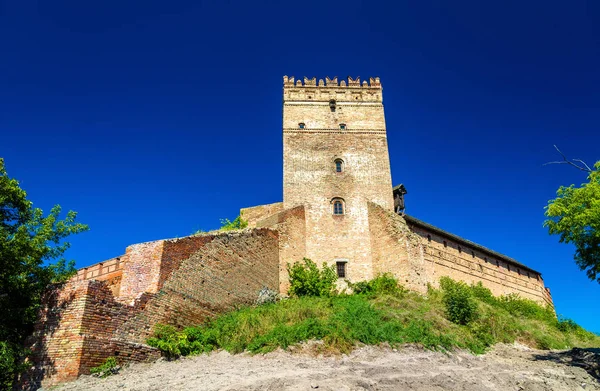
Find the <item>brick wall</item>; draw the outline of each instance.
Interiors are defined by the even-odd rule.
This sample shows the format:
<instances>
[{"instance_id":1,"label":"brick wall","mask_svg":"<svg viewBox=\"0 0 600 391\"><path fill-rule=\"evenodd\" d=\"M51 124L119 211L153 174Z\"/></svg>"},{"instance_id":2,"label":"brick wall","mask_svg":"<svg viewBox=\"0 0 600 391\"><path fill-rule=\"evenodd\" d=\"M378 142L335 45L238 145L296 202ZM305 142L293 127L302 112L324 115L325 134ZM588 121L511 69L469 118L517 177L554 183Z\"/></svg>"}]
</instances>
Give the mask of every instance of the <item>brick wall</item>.
<instances>
[{"instance_id":1,"label":"brick wall","mask_svg":"<svg viewBox=\"0 0 600 391\"><path fill-rule=\"evenodd\" d=\"M369 203L369 221L372 247L373 251L373 275L389 272L396 276L401 284L407 288L423 293L427 291L428 276L420 237L411 231L400 216L373 203Z\"/></svg>"},{"instance_id":2,"label":"brick wall","mask_svg":"<svg viewBox=\"0 0 600 391\"><path fill-rule=\"evenodd\" d=\"M264 228L257 229L209 234L139 244L128 247L126 254L120 258L123 281L120 290L111 289L111 278L106 278L108 274L115 273L114 263L106 262L88 268L65 284L51 288L44 298L39 320L27 344L34 353L34 368L22 380L23 388L33 385L48 386L76 378L80 374L89 373L89 369L100 364L111 355L124 362L152 360L160 356L159 351L143 344L157 322L185 326L201 323L208 317L246 303L252 303L257 297L259 290L264 286L277 291L279 284L279 244L277 231Z\"/></svg>"},{"instance_id":3,"label":"brick wall","mask_svg":"<svg viewBox=\"0 0 600 391\"><path fill-rule=\"evenodd\" d=\"M252 207L244 208L240 209L240 215L242 219L248 222L248 228L254 228L257 226L257 222L283 210L283 205L282 201L277 203L269 204Z\"/></svg>"},{"instance_id":4,"label":"brick wall","mask_svg":"<svg viewBox=\"0 0 600 391\"><path fill-rule=\"evenodd\" d=\"M439 286L439 279L444 275L471 285L480 282L497 296L513 293L540 303L552 305L552 299L539 273L517 262L483 247L450 234L445 234L437 228L418 224L416 219L406 217L407 220L371 202L369 206L369 221L373 253L373 264L374 274L391 272L409 289L424 292L428 283L435 287Z\"/></svg>"},{"instance_id":5,"label":"brick wall","mask_svg":"<svg viewBox=\"0 0 600 391\"><path fill-rule=\"evenodd\" d=\"M48 290L43 298L39 321L35 326L33 335L28 338L26 344L33 352L33 368L21 379L23 388L36 388L42 385L47 386L74 379L81 374L89 374L89 368L99 365L109 356L115 356L124 361L146 361L160 357L159 351L148 346L113 339L115 330L133 313L140 309L133 306L128 306L117 302L106 281L90 280L72 280L62 285L55 286Z\"/></svg>"},{"instance_id":6,"label":"brick wall","mask_svg":"<svg viewBox=\"0 0 600 391\"><path fill-rule=\"evenodd\" d=\"M472 284L479 282L491 290L494 295L504 295L515 293L523 297L545 304L553 304L550 296L539 273L519 264L508 261L505 257L499 257L493 254L481 250L480 246L470 246L464 242L455 240L423 227L411 225L411 230L421 236L424 244L424 255L429 271L429 278L433 286L438 286L440 276L446 276Z\"/></svg>"},{"instance_id":7,"label":"brick wall","mask_svg":"<svg viewBox=\"0 0 600 391\"><path fill-rule=\"evenodd\" d=\"M277 230L279 234L279 239L278 243L279 249L279 292L286 295L289 288L289 280L287 270L287 263L291 264L301 261L306 255L306 218L304 205L282 211L258 222L256 227L269 227Z\"/></svg>"},{"instance_id":8,"label":"brick wall","mask_svg":"<svg viewBox=\"0 0 600 391\"><path fill-rule=\"evenodd\" d=\"M170 324L181 327L197 324L216 314L232 309L235 305L253 303L258 296L259 290L264 287L277 290L279 283L278 269L279 261L278 236L277 232L269 229L259 229L222 233L214 236L213 240L202 247L190 257L182 262L179 266L165 282L162 288L148 301L143 310L127 320L117 332L119 338L137 342L144 342L151 333L155 324L159 323Z\"/></svg>"}]
</instances>

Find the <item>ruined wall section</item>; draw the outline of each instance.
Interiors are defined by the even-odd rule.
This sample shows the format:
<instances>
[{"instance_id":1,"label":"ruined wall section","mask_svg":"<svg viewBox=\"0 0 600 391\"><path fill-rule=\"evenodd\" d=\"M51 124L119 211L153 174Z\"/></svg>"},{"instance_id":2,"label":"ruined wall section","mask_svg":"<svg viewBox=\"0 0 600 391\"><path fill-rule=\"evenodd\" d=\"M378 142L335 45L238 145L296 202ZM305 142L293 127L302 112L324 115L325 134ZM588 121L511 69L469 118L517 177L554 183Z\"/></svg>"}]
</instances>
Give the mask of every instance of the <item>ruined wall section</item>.
<instances>
[{"instance_id":1,"label":"ruined wall section","mask_svg":"<svg viewBox=\"0 0 600 391\"><path fill-rule=\"evenodd\" d=\"M283 139L284 145L284 208L288 209L300 205L306 205L306 256L317 263L341 261L347 261L347 278L354 281L372 277L371 241L369 232L367 202L373 202L391 210L393 206L390 168L381 87L378 79L372 79L370 84L351 79L338 84L337 79L322 81L317 84L316 79L305 79L304 83L284 77ZM345 215L333 215L333 200L337 198L342 199L345 205ZM336 172L335 159L343 160L343 172ZM335 111L330 106L331 99L335 99Z\"/></svg>"},{"instance_id":2,"label":"ruined wall section","mask_svg":"<svg viewBox=\"0 0 600 391\"><path fill-rule=\"evenodd\" d=\"M257 227L257 222L266 218L283 210L283 202L279 202L277 203L267 204L253 207L243 208L240 211L240 215L242 219L248 222L248 227L253 228Z\"/></svg>"},{"instance_id":3,"label":"ruined wall section","mask_svg":"<svg viewBox=\"0 0 600 391\"><path fill-rule=\"evenodd\" d=\"M286 295L289 288L289 276L287 270L287 263L291 264L302 261L306 254L306 215L304 206L298 206L296 207L282 211L258 222L256 227L268 227L276 230L279 234L279 292Z\"/></svg>"},{"instance_id":4,"label":"ruined wall section","mask_svg":"<svg viewBox=\"0 0 600 391\"><path fill-rule=\"evenodd\" d=\"M28 387L50 386L62 382L76 379L79 374L89 374L89 368L100 365L108 356L114 356L123 361L148 361L160 357L160 352L152 347L115 339L113 333L130 315L138 310L140 306L128 306L116 301L113 294L106 281L88 280L78 281L72 280L62 285L57 285L48 290L43 298L39 319L35 326L33 335L28 338L26 344L33 352L33 367L21 381L23 386Z\"/></svg>"},{"instance_id":5,"label":"ruined wall section","mask_svg":"<svg viewBox=\"0 0 600 391\"><path fill-rule=\"evenodd\" d=\"M149 300L142 310L120 327L116 334L118 338L142 343L150 336L155 325L159 323L182 327L199 324L217 314L233 309L236 305L253 303L257 298L259 292L264 286L277 291L279 283L279 253L277 232L264 228L218 234L209 242L184 261L180 265L165 282L161 289Z\"/></svg>"},{"instance_id":6,"label":"ruined wall section","mask_svg":"<svg viewBox=\"0 0 600 391\"><path fill-rule=\"evenodd\" d=\"M373 251L373 275L392 273L404 287L425 294L427 290L428 277L421 238L412 232L402 217L373 203L369 203L369 222L371 238L371 244Z\"/></svg>"},{"instance_id":7,"label":"ruined wall section","mask_svg":"<svg viewBox=\"0 0 600 391\"><path fill-rule=\"evenodd\" d=\"M122 278L123 264L125 260L123 256L119 256L78 270L77 274L72 280L77 281L92 280L105 281L107 285L115 296L119 296L120 292L120 285Z\"/></svg>"}]
</instances>

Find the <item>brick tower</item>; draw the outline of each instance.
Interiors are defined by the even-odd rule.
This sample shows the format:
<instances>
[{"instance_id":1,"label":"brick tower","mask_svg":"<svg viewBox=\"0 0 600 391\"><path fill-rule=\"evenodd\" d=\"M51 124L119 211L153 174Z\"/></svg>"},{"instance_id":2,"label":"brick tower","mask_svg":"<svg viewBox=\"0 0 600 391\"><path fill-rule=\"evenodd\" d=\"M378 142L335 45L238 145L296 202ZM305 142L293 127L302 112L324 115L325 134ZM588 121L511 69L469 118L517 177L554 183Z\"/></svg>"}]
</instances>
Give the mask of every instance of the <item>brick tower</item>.
<instances>
[{"instance_id":1,"label":"brick tower","mask_svg":"<svg viewBox=\"0 0 600 391\"><path fill-rule=\"evenodd\" d=\"M373 202L391 211L393 207L391 176L380 78L370 78L369 82L360 82L359 78L338 82L337 78L322 80L304 78L304 82L285 76L284 80L283 97L284 191L283 209L304 205L306 212L306 256L319 264L323 262L336 263L338 272L353 281L373 278L373 264L367 202Z\"/></svg>"}]
</instances>

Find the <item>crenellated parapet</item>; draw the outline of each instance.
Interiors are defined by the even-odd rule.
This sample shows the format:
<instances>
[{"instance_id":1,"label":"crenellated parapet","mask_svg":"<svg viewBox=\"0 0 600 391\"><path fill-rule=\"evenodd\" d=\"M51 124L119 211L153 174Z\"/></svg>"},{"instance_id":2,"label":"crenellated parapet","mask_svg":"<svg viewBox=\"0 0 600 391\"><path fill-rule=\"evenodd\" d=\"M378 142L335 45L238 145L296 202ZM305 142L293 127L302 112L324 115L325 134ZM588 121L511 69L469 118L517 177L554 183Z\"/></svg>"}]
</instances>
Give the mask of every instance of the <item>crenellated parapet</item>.
<instances>
[{"instance_id":1,"label":"crenellated parapet","mask_svg":"<svg viewBox=\"0 0 600 391\"><path fill-rule=\"evenodd\" d=\"M314 101L321 102L333 100L344 102L358 102L362 101L371 102L382 102L382 87L379 77L371 77L367 80L361 82L360 77L353 78L349 77L345 80L338 81L337 77L321 79L304 77L305 78L296 80L294 76L283 76L284 96L284 101Z\"/></svg>"},{"instance_id":2,"label":"crenellated parapet","mask_svg":"<svg viewBox=\"0 0 600 391\"><path fill-rule=\"evenodd\" d=\"M381 89L380 77L370 77L368 83L365 79L361 84L360 77L353 78L349 76L347 80L341 80L339 83L337 77L332 78L326 77L325 80L319 79L317 84L317 77L310 78L306 77L296 80L294 76L289 77L287 76L283 76L284 88L305 87L320 87L337 88L341 87L356 88Z\"/></svg>"}]
</instances>

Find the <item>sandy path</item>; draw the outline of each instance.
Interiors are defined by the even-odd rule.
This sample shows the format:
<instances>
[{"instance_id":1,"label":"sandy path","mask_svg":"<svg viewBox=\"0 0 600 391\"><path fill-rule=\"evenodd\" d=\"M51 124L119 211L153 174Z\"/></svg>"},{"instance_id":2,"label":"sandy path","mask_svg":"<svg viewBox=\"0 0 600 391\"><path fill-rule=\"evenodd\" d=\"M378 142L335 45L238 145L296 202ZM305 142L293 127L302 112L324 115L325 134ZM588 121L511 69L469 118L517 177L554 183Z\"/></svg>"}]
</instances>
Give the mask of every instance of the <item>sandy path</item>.
<instances>
[{"instance_id":1,"label":"sandy path","mask_svg":"<svg viewBox=\"0 0 600 391\"><path fill-rule=\"evenodd\" d=\"M600 354L586 353L586 360L590 362L586 369L573 365L572 356L564 352L552 352L533 350L520 346L499 345L487 355L474 356L464 352L456 352L448 355L408 346L395 350L377 347L363 347L346 356L338 357L314 357L306 353L293 353L278 351L265 355L251 356L247 354L231 355L224 351L170 362L163 361L152 364L136 364L124 369L118 374L105 379L84 376L76 381L62 386L57 390L120 390L175 390L355 390L509 390L513 391L570 390L600 390L600 384L590 373L598 375L593 366L599 363Z\"/></svg>"}]
</instances>

